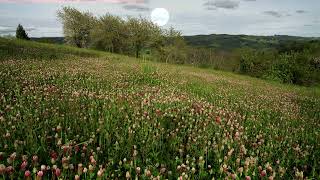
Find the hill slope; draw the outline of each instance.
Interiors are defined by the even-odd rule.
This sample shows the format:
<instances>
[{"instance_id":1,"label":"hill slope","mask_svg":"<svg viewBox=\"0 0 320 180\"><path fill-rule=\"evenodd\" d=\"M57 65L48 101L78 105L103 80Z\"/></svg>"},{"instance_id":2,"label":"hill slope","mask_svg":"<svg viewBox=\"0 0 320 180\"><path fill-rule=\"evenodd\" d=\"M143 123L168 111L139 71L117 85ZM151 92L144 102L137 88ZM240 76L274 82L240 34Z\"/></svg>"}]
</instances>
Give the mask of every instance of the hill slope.
<instances>
[{"instance_id":1,"label":"hill slope","mask_svg":"<svg viewBox=\"0 0 320 180\"><path fill-rule=\"evenodd\" d=\"M281 85L231 73L143 61L123 56L94 51L22 41L0 39L0 121L1 125L0 134L4 136L0 143L0 168L7 168L3 176L22 178L26 169L32 172L33 166L40 171L40 165L47 165L54 168L37 173L47 178L58 176L64 179L79 175L84 179L99 177L114 179L117 177L121 179L139 177L143 179L160 176L164 178L175 179L180 176L199 179L223 178L227 176L250 177L254 179L261 175L287 178L299 176L318 177L320 168L319 140L320 94L318 89ZM91 171L83 171L84 166Z\"/></svg>"},{"instance_id":2,"label":"hill slope","mask_svg":"<svg viewBox=\"0 0 320 180\"><path fill-rule=\"evenodd\" d=\"M185 36L186 43L193 46L200 47L212 48L220 50L225 50L229 51L238 48L247 47L255 49L274 48L280 45L280 43L287 43L291 41L302 41L302 42L314 40L319 40L319 38L298 37L296 36L277 35L273 36L264 36L242 35L237 35L217 34L213 34L209 35L205 35Z\"/></svg>"}]
</instances>

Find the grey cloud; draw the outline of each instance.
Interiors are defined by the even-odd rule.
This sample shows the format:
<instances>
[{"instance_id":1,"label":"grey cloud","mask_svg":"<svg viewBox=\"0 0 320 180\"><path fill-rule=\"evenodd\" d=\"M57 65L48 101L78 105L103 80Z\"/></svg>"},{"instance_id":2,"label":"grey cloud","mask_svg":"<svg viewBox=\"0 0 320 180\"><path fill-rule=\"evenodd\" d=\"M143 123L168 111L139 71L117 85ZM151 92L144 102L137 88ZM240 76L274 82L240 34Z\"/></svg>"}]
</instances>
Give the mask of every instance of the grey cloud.
<instances>
[{"instance_id":1,"label":"grey cloud","mask_svg":"<svg viewBox=\"0 0 320 180\"><path fill-rule=\"evenodd\" d=\"M275 11L264 11L263 13L267 15L268 15L279 18L284 16L279 12Z\"/></svg>"},{"instance_id":2,"label":"grey cloud","mask_svg":"<svg viewBox=\"0 0 320 180\"><path fill-rule=\"evenodd\" d=\"M1 35L14 34L16 31L16 27L12 26L7 26L3 25L5 26L0 26L0 33ZM35 28L24 28L27 33L33 31L38 30Z\"/></svg>"},{"instance_id":3,"label":"grey cloud","mask_svg":"<svg viewBox=\"0 0 320 180\"><path fill-rule=\"evenodd\" d=\"M136 1L128 0L119 0L119 4L122 4L124 9L126 10L133 11L142 12L146 11L150 11L150 7L149 9L148 5L150 1L151 0L134 0Z\"/></svg>"},{"instance_id":4,"label":"grey cloud","mask_svg":"<svg viewBox=\"0 0 320 180\"><path fill-rule=\"evenodd\" d=\"M287 16L288 17L293 16L291 14L287 13L283 16Z\"/></svg>"},{"instance_id":5,"label":"grey cloud","mask_svg":"<svg viewBox=\"0 0 320 180\"><path fill-rule=\"evenodd\" d=\"M308 11L302 10L297 10L296 13L301 14L306 13Z\"/></svg>"},{"instance_id":6,"label":"grey cloud","mask_svg":"<svg viewBox=\"0 0 320 180\"><path fill-rule=\"evenodd\" d=\"M128 4L132 3L139 4L145 4L149 3L149 0L134 0L136 1L130 0L116 0L115 3L120 4ZM94 0L89 0L92 1L96 1Z\"/></svg>"},{"instance_id":7,"label":"grey cloud","mask_svg":"<svg viewBox=\"0 0 320 180\"><path fill-rule=\"evenodd\" d=\"M0 31L0 35L4 35L11 34L15 33L15 30L9 29L1 29Z\"/></svg>"},{"instance_id":8,"label":"grey cloud","mask_svg":"<svg viewBox=\"0 0 320 180\"><path fill-rule=\"evenodd\" d=\"M213 1L208 1L203 4L203 6L204 6L206 10L216 10L217 8L214 3Z\"/></svg>"},{"instance_id":9,"label":"grey cloud","mask_svg":"<svg viewBox=\"0 0 320 180\"><path fill-rule=\"evenodd\" d=\"M26 31L34 31L38 29L35 28L25 28Z\"/></svg>"},{"instance_id":10,"label":"grey cloud","mask_svg":"<svg viewBox=\"0 0 320 180\"><path fill-rule=\"evenodd\" d=\"M218 9L212 6L208 6L207 8L206 6L206 10L216 10Z\"/></svg>"},{"instance_id":11,"label":"grey cloud","mask_svg":"<svg viewBox=\"0 0 320 180\"><path fill-rule=\"evenodd\" d=\"M229 9L235 9L239 7L239 1L227 0L216 0L214 1L210 0L206 2L202 5L208 10L214 10L218 8Z\"/></svg>"},{"instance_id":12,"label":"grey cloud","mask_svg":"<svg viewBox=\"0 0 320 180\"><path fill-rule=\"evenodd\" d=\"M233 9L237 8L238 6L239 8L239 3L238 1L224 0L218 0L215 2L215 6L218 8Z\"/></svg>"},{"instance_id":13,"label":"grey cloud","mask_svg":"<svg viewBox=\"0 0 320 180\"><path fill-rule=\"evenodd\" d=\"M126 4L128 5L124 5L123 8L127 10L142 12L143 11L150 11L150 8L146 6L139 5L133 4Z\"/></svg>"}]
</instances>

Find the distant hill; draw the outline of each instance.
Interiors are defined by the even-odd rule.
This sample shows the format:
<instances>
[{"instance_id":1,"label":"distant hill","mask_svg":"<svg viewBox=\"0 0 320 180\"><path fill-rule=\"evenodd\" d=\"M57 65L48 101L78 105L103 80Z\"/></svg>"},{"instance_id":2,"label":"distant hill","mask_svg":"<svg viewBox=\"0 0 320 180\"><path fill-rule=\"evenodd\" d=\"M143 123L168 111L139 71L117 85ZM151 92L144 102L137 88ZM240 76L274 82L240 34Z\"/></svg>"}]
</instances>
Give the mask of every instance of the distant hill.
<instances>
[{"instance_id":1,"label":"distant hill","mask_svg":"<svg viewBox=\"0 0 320 180\"><path fill-rule=\"evenodd\" d=\"M64 42L64 37L38 37L40 38L36 37L32 37L31 40L39 42L42 42L56 44L63 44Z\"/></svg>"},{"instance_id":2,"label":"distant hill","mask_svg":"<svg viewBox=\"0 0 320 180\"><path fill-rule=\"evenodd\" d=\"M202 35L188 36L184 36L185 39L188 45L199 47L211 48L216 49L229 51L238 48L243 47L247 47L255 49L259 49L272 48L278 47L282 43L293 41L303 41L320 40L320 38L303 37L293 36L282 35L268 36L264 36L242 35L238 35L218 34L213 34L209 35Z\"/></svg>"},{"instance_id":3,"label":"distant hill","mask_svg":"<svg viewBox=\"0 0 320 180\"><path fill-rule=\"evenodd\" d=\"M211 48L219 50L231 51L231 50L239 48L247 47L255 49L264 49L277 48L282 43L286 43L295 41L304 42L315 40L320 40L320 37L305 37L293 36L283 35L265 36L243 35L239 35L217 34L212 34L210 35L204 35L184 36L184 40L185 39L188 45L198 47ZM31 40L39 42L51 43L56 44L64 44L64 37L45 37L35 38L34 36Z\"/></svg>"}]
</instances>

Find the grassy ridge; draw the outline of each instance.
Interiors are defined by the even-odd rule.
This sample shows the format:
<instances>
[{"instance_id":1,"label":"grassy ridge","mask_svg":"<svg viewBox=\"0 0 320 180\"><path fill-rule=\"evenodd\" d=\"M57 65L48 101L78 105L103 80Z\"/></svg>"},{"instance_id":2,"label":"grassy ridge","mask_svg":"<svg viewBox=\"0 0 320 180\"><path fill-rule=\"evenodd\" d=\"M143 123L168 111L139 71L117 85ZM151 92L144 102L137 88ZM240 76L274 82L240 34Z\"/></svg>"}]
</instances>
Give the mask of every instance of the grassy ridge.
<instances>
[{"instance_id":1,"label":"grassy ridge","mask_svg":"<svg viewBox=\"0 0 320 180\"><path fill-rule=\"evenodd\" d=\"M101 55L101 52L91 50L79 49L69 46L50 44L31 42L26 41L22 40L0 38L0 59L14 58L15 59L37 59L41 60L56 59L68 58L73 56L90 57L97 57Z\"/></svg>"},{"instance_id":2,"label":"grassy ridge","mask_svg":"<svg viewBox=\"0 0 320 180\"><path fill-rule=\"evenodd\" d=\"M173 179L180 177L184 179L205 179L231 177L258 179L262 178L288 179L306 177L319 179L320 161L319 146L320 89L283 85L234 74L185 66L179 66L143 61L127 57L94 51L30 42L0 39L1 43L0 48L0 121L1 125L0 134L4 136L0 143L0 173L4 177L23 178L26 172L30 171L31 176L46 179L58 176L64 179L79 176L83 179L107 178L112 179L128 179L138 177L145 180L154 177Z\"/></svg>"}]
</instances>

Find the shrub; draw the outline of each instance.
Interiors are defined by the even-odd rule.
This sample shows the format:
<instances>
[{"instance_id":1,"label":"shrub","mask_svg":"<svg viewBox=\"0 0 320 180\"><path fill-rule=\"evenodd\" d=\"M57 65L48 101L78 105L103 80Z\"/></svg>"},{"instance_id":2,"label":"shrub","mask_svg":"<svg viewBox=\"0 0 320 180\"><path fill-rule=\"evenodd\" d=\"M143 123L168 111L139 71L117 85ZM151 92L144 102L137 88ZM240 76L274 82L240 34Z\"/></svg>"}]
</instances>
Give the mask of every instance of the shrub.
<instances>
[{"instance_id":1,"label":"shrub","mask_svg":"<svg viewBox=\"0 0 320 180\"><path fill-rule=\"evenodd\" d=\"M264 77L268 79L276 80L285 83L289 83L308 86L316 84L320 82L318 77L320 76L320 69L315 63L313 55L307 50L301 52L295 52L280 54L275 60L265 76Z\"/></svg>"},{"instance_id":2,"label":"shrub","mask_svg":"<svg viewBox=\"0 0 320 180\"><path fill-rule=\"evenodd\" d=\"M241 56L239 64L239 69L240 73L246 74L255 77L263 77L270 67L274 58L275 58L275 54L271 51L258 51L251 49L244 49L242 53L241 52Z\"/></svg>"}]
</instances>

